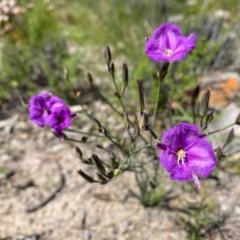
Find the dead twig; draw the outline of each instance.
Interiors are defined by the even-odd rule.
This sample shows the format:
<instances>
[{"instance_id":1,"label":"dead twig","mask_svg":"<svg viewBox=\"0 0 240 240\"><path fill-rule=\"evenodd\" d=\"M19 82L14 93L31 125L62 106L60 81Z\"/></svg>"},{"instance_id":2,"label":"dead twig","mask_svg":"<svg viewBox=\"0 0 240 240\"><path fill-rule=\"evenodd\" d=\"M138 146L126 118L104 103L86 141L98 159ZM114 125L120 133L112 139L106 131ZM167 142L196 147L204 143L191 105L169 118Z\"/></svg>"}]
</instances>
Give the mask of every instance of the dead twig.
<instances>
[{"instance_id":1,"label":"dead twig","mask_svg":"<svg viewBox=\"0 0 240 240\"><path fill-rule=\"evenodd\" d=\"M66 180L61 167L59 163L57 163L58 168L60 173L60 179L58 184L56 188L52 193L40 202L37 204L33 206L29 207L24 210L28 213L30 213L36 211L41 208L43 207L55 198L60 191L64 188Z\"/></svg>"}]
</instances>

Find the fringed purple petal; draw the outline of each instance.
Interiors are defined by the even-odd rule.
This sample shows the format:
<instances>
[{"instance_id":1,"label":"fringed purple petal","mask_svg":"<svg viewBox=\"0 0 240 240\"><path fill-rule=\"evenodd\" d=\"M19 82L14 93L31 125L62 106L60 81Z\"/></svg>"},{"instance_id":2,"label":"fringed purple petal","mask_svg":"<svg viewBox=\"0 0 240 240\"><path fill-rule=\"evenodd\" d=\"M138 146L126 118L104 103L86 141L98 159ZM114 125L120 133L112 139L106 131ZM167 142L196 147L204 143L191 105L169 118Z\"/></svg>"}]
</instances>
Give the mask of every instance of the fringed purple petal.
<instances>
[{"instance_id":1,"label":"fringed purple petal","mask_svg":"<svg viewBox=\"0 0 240 240\"><path fill-rule=\"evenodd\" d=\"M62 99L47 92L43 92L31 97L30 101L29 102L29 116L30 120L40 127L43 127L47 125L51 127L55 132L56 134L61 135L62 131L71 125L71 119L77 115L73 113L72 114L66 103Z\"/></svg>"},{"instance_id":2,"label":"fringed purple petal","mask_svg":"<svg viewBox=\"0 0 240 240\"><path fill-rule=\"evenodd\" d=\"M159 160L162 166L169 172L170 176L173 180L184 181L193 181L196 186L200 187L200 183L198 179L205 178L210 175L215 168L217 164L217 160L215 155L211 144L207 141L205 136L201 134L199 126L188 123L181 123L165 132L162 137L161 143L157 145L160 150L159 156Z\"/></svg>"},{"instance_id":3,"label":"fringed purple petal","mask_svg":"<svg viewBox=\"0 0 240 240\"><path fill-rule=\"evenodd\" d=\"M170 23L166 23L159 26L154 32L151 38L146 41L145 51L146 55L154 61L159 62L170 62L183 60L188 54L196 45L196 35L192 33L188 37L183 36L181 29L176 24Z\"/></svg>"}]
</instances>

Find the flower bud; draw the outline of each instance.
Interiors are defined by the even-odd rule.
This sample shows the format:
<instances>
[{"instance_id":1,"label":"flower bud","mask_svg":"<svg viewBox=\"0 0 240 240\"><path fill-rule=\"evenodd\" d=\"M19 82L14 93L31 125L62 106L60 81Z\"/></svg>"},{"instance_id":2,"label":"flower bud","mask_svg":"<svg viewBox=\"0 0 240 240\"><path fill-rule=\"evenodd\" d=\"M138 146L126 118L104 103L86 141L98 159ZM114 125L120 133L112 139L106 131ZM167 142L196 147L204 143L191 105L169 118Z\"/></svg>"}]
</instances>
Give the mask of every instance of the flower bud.
<instances>
[{"instance_id":1,"label":"flower bud","mask_svg":"<svg viewBox=\"0 0 240 240\"><path fill-rule=\"evenodd\" d=\"M111 52L109 47L107 46L105 49L104 53L104 57L106 62L109 67L112 59L111 56Z\"/></svg>"},{"instance_id":2,"label":"flower bud","mask_svg":"<svg viewBox=\"0 0 240 240\"><path fill-rule=\"evenodd\" d=\"M122 80L123 84L122 95L123 96L128 85L129 79L128 69L128 65L125 63L123 63L122 70Z\"/></svg>"},{"instance_id":3,"label":"flower bud","mask_svg":"<svg viewBox=\"0 0 240 240\"><path fill-rule=\"evenodd\" d=\"M116 177L119 175L120 175L121 171L119 168L117 169L115 169L113 174L115 178Z\"/></svg>"}]
</instances>

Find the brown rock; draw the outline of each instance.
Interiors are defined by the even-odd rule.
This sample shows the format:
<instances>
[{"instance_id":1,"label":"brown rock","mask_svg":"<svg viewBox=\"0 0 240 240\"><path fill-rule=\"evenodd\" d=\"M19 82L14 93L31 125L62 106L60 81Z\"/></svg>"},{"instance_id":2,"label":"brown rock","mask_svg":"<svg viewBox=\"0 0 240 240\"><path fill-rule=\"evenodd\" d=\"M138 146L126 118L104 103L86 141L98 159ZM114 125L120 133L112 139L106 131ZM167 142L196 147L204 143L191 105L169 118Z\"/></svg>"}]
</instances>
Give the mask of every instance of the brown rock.
<instances>
[{"instance_id":1,"label":"brown rock","mask_svg":"<svg viewBox=\"0 0 240 240\"><path fill-rule=\"evenodd\" d=\"M208 88L212 89L211 90L210 105L211 108L218 110L222 109L229 105L233 100L235 96L239 95L240 83L240 75L234 72L215 72L205 76L201 77L198 82L202 89L201 94Z\"/></svg>"}]
</instances>

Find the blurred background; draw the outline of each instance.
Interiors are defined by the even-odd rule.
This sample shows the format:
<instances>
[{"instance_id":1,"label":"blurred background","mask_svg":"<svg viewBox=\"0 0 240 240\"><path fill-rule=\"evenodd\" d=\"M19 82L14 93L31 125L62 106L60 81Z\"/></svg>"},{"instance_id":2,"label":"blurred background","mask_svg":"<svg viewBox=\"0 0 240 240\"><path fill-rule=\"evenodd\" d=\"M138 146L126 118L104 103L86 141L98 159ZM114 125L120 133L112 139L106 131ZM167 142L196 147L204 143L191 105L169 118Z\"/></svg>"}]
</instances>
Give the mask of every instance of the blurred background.
<instances>
[{"instance_id":1,"label":"blurred background","mask_svg":"<svg viewBox=\"0 0 240 240\"><path fill-rule=\"evenodd\" d=\"M34 93L46 88L74 103L71 91L76 88L86 90L86 73L91 72L107 89L106 68L103 56L104 49L107 45L111 48L116 64L116 68L125 62L129 65L130 73L130 95L136 98L136 79L154 79L154 72L158 66L151 61L144 55L145 38L151 35L154 29L163 22L170 21L178 23L181 27L185 35L195 31L198 38L198 45L189 58L184 62L173 64L169 77L173 78L176 85L184 78L183 90L177 94L177 98L181 99L184 93L196 85L197 78L208 71L231 68L230 69L239 72L239 16L238 16L240 5L238 0L229 1L225 0L216 1L212 0L197 1L191 0L172 0L168 1L158 0L136 0L120 1L116 0L100 1L63 0L55 1L1 0L0 11L0 82L1 86L0 93L1 113L3 117L15 104L19 103L19 96L27 99ZM146 83L151 96L155 88L154 82Z\"/></svg>"}]
</instances>

